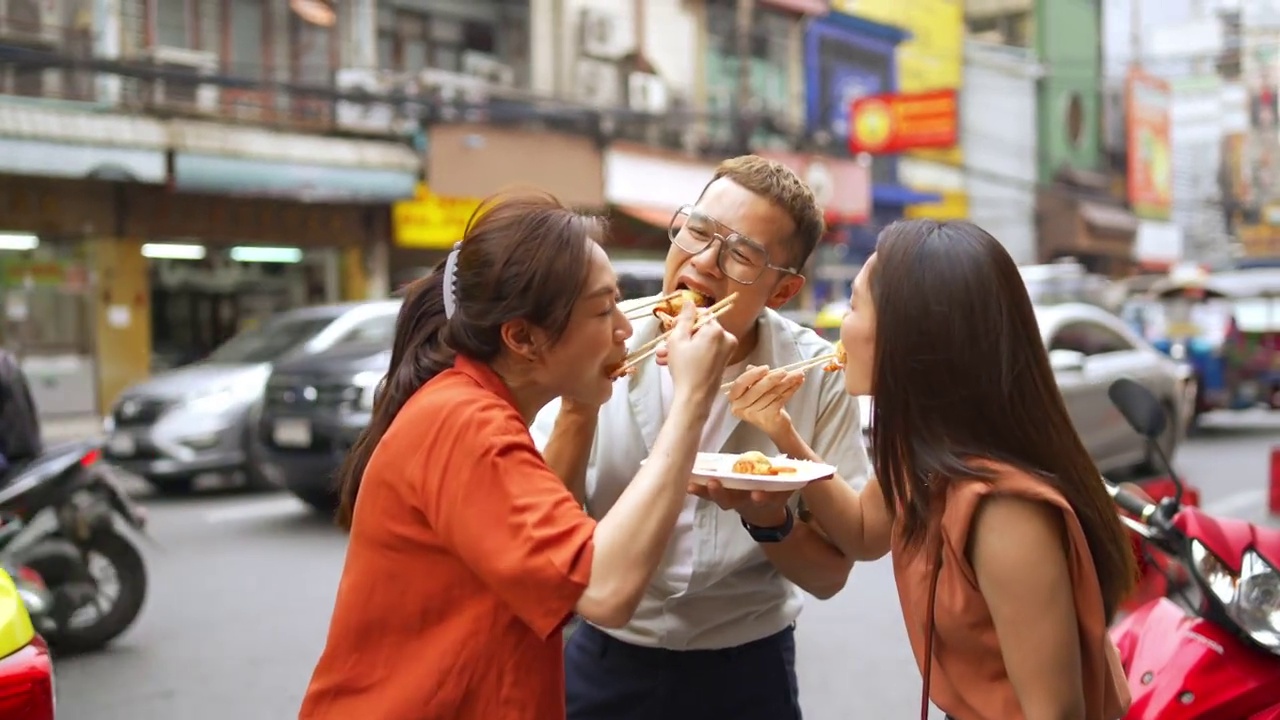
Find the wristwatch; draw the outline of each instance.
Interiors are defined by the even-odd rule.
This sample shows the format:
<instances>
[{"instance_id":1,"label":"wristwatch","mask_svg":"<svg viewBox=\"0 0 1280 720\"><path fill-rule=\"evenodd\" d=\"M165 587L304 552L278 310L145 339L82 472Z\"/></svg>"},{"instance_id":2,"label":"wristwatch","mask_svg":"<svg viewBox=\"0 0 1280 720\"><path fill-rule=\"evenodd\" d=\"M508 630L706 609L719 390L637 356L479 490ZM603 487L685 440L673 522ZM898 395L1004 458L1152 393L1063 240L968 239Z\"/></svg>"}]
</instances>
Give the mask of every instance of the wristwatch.
<instances>
[{"instance_id":1,"label":"wristwatch","mask_svg":"<svg viewBox=\"0 0 1280 720\"><path fill-rule=\"evenodd\" d=\"M777 543L785 539L791 532L794 526L794 515L790 506L785 506L785 519L782 525L771 527L763 527L755 526L742 519L743 526L754 540L759 543Z\"/></svg>"}]
</instances>

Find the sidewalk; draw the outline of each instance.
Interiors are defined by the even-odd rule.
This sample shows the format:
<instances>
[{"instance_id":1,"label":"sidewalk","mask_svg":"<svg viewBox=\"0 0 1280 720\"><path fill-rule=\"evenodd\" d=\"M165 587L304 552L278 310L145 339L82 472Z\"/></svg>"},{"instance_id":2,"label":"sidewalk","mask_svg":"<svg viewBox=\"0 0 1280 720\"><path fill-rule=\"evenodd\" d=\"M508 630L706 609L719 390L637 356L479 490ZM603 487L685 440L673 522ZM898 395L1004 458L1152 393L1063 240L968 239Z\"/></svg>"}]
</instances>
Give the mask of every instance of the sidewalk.
<instances>
[{"instance_id":1,"label":"sidewalk","mask_svg":"<svg viewBox=\"0 0 1280 720\"><path fill-rule=\"evenodd\" d=\"M95 415L81 415L63 416L40 419L43 440L47 444L103 437L103 419Z\"/></svg>"}]
</instances>

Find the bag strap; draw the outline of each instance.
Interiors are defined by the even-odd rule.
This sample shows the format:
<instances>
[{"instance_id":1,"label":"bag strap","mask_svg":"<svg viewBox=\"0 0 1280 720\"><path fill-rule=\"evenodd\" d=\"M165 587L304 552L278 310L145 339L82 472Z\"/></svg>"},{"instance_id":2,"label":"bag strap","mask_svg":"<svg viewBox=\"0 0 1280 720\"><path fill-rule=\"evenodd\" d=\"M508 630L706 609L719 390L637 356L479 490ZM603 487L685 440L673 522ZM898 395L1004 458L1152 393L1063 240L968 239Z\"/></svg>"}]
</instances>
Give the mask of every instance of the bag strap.
<instances>
[{"instance_id":1,"label":"bag strap","mask_svg":"<svg viewBox=\"0 0 1280 720\"><path fill-rule=\"evenodd\" d=\"M927 610L928 623L925 650L920 716L921 720L928 720L930 703L930 689L933 659L933 650L935 635L935 605L937 589L942 563L942 542L939 536L932 569Z\"/></svg>"}]
</instances>

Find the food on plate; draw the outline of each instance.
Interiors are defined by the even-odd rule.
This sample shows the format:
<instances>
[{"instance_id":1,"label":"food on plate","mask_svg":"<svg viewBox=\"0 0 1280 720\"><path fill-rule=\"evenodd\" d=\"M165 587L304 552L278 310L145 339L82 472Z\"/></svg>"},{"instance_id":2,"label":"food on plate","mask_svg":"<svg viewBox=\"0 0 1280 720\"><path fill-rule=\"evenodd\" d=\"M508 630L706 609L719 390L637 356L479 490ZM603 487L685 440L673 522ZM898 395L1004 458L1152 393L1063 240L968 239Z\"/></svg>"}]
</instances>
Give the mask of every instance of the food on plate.
<instances>
[{"instance_id":1,"label":"food on plate","mask_svg":"<svg viewBox=\"0 0 1280 720\"><path fill-rule=\"evenodd\" d=\"M847 354L841 341L837 341L834 346L834 359L825 366L824 370L828 372L842 371L847 361Z\"/></svg>"},{"instance_id":2,"label":"food on plate","mask_svg":"<svg viewBox=\"0 0 1280 720\"><path fill-rule=\"evenodd\" d=\"M672 296L658 303L653 309L653 313L661 322L662 329L665 333L674 327L678 316L686 303L693 304L700 312L714 304L714 300L708 296L695 290L684 288Z\"/></svg>"},{"instance_id":3,"label":"food on plate","mask_svg":"<svg viewBox=\"0 0 1280 720\"><path fill-rule=\"evenodd\" d=\"M738 456L732 467L732 473L751 475L777 475L797 472L797 468L790 466L775 465L769 458L759 451L749 451Z\"/></svg>"}]
</instances>

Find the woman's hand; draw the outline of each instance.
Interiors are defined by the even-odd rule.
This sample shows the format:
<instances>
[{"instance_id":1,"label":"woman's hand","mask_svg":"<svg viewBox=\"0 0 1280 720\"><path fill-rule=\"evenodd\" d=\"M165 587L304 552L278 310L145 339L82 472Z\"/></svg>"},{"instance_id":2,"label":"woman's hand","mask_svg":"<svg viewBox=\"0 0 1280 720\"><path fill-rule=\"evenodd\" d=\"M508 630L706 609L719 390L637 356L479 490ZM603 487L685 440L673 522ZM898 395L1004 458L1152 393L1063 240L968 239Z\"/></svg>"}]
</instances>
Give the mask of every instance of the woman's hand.
<instances>
[{"instance_id":1,"label":"woman's hand","mask_svg":"<svg viewBox=\"0 0 1280 720\"><path fill-rule=\"evenodd\" d=\"M707 485L690 484L689 493L713 502L723 509L737 512L747 523L759 527L775 527L783 525L786 519L786 504L795 491L783 492L745 491L726 488L717 479L709 479Z\"/></svg>"},{"instance_id":2,"label":"woman's hand","mask_svg":"<svg viewBox=\"0 0 1280 720\"><path fill-rule=\"evenodd\" d=\"M696 404L708 406L718 390L726 363L738 346L736 338L730 334L713 318L695 329L694 325L696 318L692 304L686 304L678 317L676 326L667 337L665 361L670 373L678 402L682 397L695 399Z\"/></svg>"},{"instance_id":3,"label":"woman's hand","mask_svg":"<svg viewBox=\"0 0 1280 720\"><path fill-rule=\"evenodd\" d=\"M796 371L771 370L766 366L749 366L734 382L728 393L731 404L731 410L734 416L762 430L777 445L793 431L792 421L784 406L804 383L804 373Z\"/></svg>"}]
</instances>

